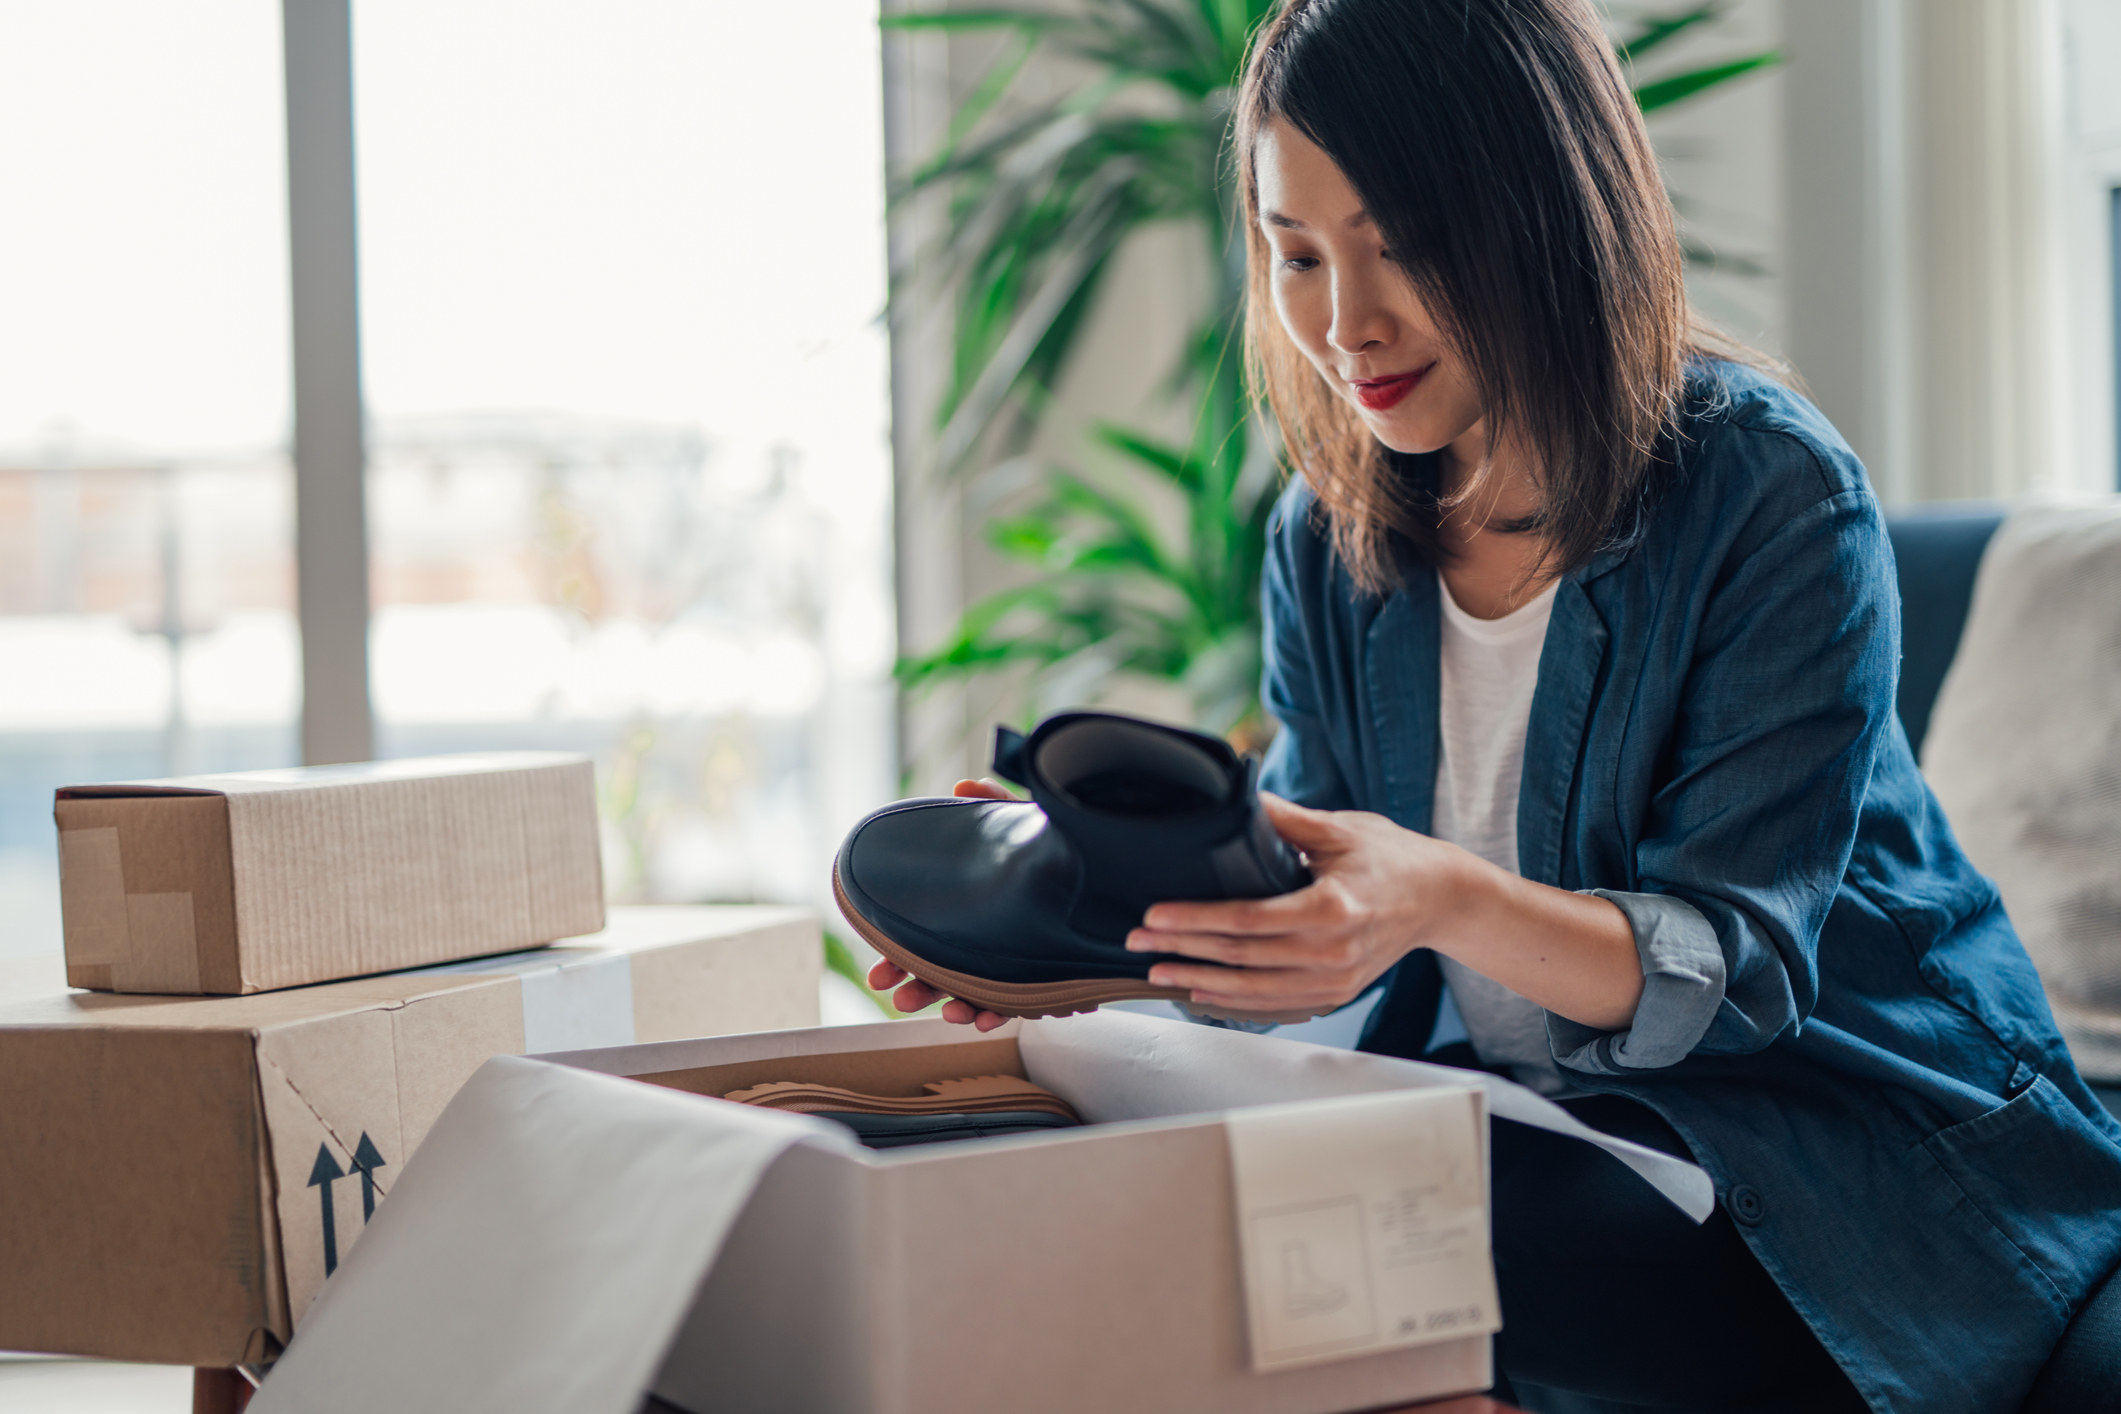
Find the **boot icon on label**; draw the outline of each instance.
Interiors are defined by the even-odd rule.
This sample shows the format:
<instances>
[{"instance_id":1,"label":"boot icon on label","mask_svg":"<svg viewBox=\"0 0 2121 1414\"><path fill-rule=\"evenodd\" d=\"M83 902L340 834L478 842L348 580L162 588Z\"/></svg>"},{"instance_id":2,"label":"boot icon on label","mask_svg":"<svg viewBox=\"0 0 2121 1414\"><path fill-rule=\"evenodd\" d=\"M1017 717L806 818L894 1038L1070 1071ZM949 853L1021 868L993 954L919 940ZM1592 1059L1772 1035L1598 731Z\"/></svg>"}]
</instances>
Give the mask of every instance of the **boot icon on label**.
<instances>
[{"instance_id":1,"label":"boot icon on label","mask_svg":"<svg viewBox=\"0 0 2121 1414\"><path fill-rule=\"evenodd\" d=\"M1367 1245L1362 1205L1354 1199L1334 1199L1257 1211L1247 1218L1249 1244L1262 1280L1254 1287L1255 1337L1274 1359L1368 1345L1379 1338L1366 1260Z\"/></svg>"},{"instance_id":2,"label":"boot icon on label","mask_svg":"<svg viewBox=\"0 0 2121 1414\"><path fill-rule=\"evenodd\" d=\"M1282 1248L1283 1280L1287 1313L1291 1318L1302 1318L1328 1314L1341 1308L1349 1298L1346 1284L1323 1281L1313 1271L1308 1244L1299 1239L1285 1242Z\"/></svg>"},{"instance_id":3,"label":"boot icon on label","mask_svg":"<svg viewBox=\"0 0 2121 1414\"><path fill-rule=\"evenodd\" d=\"M1483 1337L1499 1328L1487 1219L1482 1133L1486 1117L1483 1091L1451 1085L1237 1109L1224 1119L1229 1142L1252 1369L1264 1372L1402 1347Z\"/></svg>"}]
</instances>

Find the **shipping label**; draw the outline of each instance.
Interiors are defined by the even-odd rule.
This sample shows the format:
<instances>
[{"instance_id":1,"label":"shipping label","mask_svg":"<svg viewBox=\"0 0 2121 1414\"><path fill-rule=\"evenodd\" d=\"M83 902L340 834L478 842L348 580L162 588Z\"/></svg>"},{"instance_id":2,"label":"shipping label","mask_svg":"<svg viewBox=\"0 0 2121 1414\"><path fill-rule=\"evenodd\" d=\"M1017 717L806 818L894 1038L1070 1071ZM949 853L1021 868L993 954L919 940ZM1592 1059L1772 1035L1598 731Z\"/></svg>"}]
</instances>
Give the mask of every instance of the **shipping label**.
<instances>
[{"instance_id":1,"label":"shipping label","mask_svg":"<svg viewBox=\"0 0 2121 1414\"><path fill-rule=\"evenodd\" d=\"M1277 1370L1494 1332L1501 1327L1488 1227L1484 1096L1480 1090L1450 1087L1399 1091L1247 1109L1226 1117L1253 1370Z\"/></svg>"}]
</instances>

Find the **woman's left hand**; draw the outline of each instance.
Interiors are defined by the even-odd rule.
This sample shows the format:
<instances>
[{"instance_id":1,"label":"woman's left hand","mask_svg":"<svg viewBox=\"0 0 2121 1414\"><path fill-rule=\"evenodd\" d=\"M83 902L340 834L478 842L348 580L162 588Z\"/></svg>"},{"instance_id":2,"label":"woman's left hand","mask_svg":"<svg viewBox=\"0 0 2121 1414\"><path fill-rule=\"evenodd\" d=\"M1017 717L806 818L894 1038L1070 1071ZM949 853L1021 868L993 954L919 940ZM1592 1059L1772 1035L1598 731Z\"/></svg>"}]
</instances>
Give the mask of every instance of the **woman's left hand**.
<instances>
[{"instance_id":1,"label":"woman's left hand","mask_svg":"<svg viewBox=\"0 0 2121 1414\"><path fill-rule=\"evenodd\" d=\"M1225 966L1164 961L1149 973L1152 984L1187 989L1192 1003L1254 1014L1334 1009L1353 1000L1425 938L1454 905L1471 871L1485 867L1469 853L1366 812L1312 810L1262 792L1269 820L1285 841L1307 854L1315 881L1300 890L1267 899L1156 904L1126 940L1129 950L1169 953Z\"/></svg>"}]
</instances>

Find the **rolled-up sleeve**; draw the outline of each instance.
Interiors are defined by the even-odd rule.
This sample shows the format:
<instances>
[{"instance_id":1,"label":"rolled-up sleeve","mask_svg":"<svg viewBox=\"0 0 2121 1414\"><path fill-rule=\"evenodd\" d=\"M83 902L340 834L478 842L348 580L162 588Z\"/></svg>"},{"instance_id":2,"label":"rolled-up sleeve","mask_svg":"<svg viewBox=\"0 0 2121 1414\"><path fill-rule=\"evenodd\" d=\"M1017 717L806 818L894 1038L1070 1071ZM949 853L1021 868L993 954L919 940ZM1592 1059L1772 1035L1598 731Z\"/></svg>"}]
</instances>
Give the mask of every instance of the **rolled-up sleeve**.
<instances>
[{"instance_id":1,"label":"rolled-up sleeve","mask_svg":"<svg viewBox=\"0 0 2121 1414\"><path fill-rule=\"evenodd\" d=\"M1559 1064L1585 1073L1610 1074L1669 1066L1686 1057L1704 1037L1724 1000L1726 975L1723 952L1716 931L1699 909L1671 895L1593 889L1582 892L1609 900L1622 910L1630 923L1644 978L1644 991L1627 1029L1606 1033L1548 1013L1549 1038Z\"/></svg>"}]
</instances>

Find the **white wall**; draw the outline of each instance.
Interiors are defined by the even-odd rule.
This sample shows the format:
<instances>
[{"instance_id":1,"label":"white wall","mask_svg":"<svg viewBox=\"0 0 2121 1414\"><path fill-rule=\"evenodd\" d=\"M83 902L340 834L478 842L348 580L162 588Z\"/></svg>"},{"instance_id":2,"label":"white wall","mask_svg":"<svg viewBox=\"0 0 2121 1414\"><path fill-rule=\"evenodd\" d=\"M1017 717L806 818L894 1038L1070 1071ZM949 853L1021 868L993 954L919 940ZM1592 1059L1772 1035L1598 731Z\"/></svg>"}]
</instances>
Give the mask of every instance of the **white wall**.
<instances>
[{"instance_id":1,"label":"white wall","mask_svg":"<svg viewBox=\"0 0 2121 1414\"><path fill-rule=\"evenodd\" d=\"M1926 0L1906 24L1911 320L1913 490L1923 499L2012 494L2058 482L2071 455L2058 392L2062 369L2056 167L2059 105L2057 8L2051 0Z\"/></svg>"},{"instance_id":2,"label":"white wall","mask_svg":"<svg viewBox=\"0 0 2121 1414\"><path fill-rule=\"evenodd\" d=\"M1787 353L1810 394L1863 460L1879 493L1889 502L1912 499L1907 427L1906 199L1901 120L1900 0L1785 0L1784 210Z\"/></svg>"},{"instance_id":3,"label":"white wall","mask_svg":"<svg viewBox=\"0 0 2121 1414\"><path fill-rule=\"evenodd\" d=\"M2109 189L2121 178L2121 7L2112 0L1786 0L1790 41L1788 135L1790 352L1820 405L1849 436L1889 503L2113 488L2114 390Z\"/></svg>"},{"instance_id":4,"label":"white wall","mask_svg":"<svg viewBox=\"0 0 2121 1414\"><path fill-rule=\"evenodd\" d=\"M1715 258L1690 262L1688 286L1697 311L1731 335L1769 354L1783 355L1787 341L1784 115L1788 78L1782 68L1759 71L1650 115L1648 125L1688 246ZM1785 0L1737 0L1720 19L1652 53L1637 76L1638 81L1784 46ZM1675 6L1661 3L1647 7L1647 13L1669 13Z\"/></svg>"},{"instance_id":5,"label":"white wall","mask_svg":"<svg viewBox=\"0 0 2121 1414\"><path fill-rule=\"evenodd\" d=\"M2114 0L2064 0L2061 17L2063 103L2058 205L2063 266L2064 390L2069 459L2060 481L2073 490L2112 491L2121 479L2121 451L2117 451L2116 310L2113 190L2121 185L2121 4Z\"/></svg>"}]
</instances>

